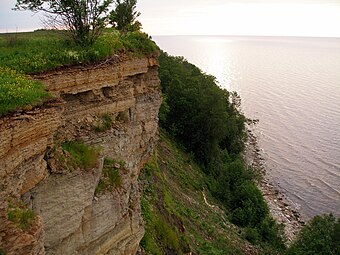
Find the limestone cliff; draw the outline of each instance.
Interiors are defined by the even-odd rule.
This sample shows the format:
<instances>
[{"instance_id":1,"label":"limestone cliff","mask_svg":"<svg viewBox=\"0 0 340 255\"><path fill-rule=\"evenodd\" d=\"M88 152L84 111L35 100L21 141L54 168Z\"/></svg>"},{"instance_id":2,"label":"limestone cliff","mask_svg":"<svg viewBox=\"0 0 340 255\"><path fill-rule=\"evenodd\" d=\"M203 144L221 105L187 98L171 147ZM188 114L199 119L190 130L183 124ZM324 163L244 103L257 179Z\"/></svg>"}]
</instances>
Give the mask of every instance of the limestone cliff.
<instances>
[{"instance_id":1,"label":"limestone cliff","mask_svg":"<svg viewBox=\"0 0 340 255\"><path fill-rule=\"evenodd\" d=\"M9 254L135 254L144 232L140 214L140 191L137 178L141 167L148 158L157 139L158 111L161 101L158 74L158 63L155 57L116 57L95 66L82 66L65 68L34 76L44 83L55 99L41 107L28 111L22 111L0 119L0 135L1 139L0 156L0 246ZM101 150L96 167L86 171L81 169L65 170L56 163L56 152L62 141L82 141ZM119 187L98 193L96 188L103 175L103 160L107 157L125 162L124 171L119 171L120 183ZM35 217L28 229L20 229L14 222L9 220L8 211L23 206L33 209ZM102 116L108 116L112 122L103 130L95 131L102 121Z\"/></svg>"}]
</instances>

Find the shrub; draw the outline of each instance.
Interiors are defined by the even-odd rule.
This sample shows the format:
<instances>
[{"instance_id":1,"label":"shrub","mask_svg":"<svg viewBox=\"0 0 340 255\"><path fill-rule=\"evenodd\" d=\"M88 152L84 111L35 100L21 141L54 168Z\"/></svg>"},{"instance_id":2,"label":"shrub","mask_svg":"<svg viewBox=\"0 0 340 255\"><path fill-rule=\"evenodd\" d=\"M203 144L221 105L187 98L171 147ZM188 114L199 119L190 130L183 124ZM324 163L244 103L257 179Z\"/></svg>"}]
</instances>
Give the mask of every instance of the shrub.
<instances>
[{"instance_id":1,"label":"shrub","mask_svg":"<svg viewBox=\"0 0 340 255\"><path fill-rule=\"evenodd\" d=\"M0 115L1 115L23 108L28 105L34 106L40 104L48 97L48 93L45 91L44 87L40 82L31 80L26 76L8 68L4 68L0 66Z\"/></svg>"},{"instance_id":2,"label":"shrub","mask_svg":"<svg viewBox=\"0 0 340 255\"><path fill-rule=\"evenodd\" d=\"M264 200L261 192L256 186L253 182L247 182L243 183L237 187L234 193L234 197L232 203L232 207L236 209L232 213L231 217L233 222L238 225L244 227L248 227L246 226L253 227L258 226L265 218L269 214L269 210L267 205Z\"/></svg>"},{"instance_id":3,"label":"shrub","mask_svg":"<svg viewBox=\"0 0 340 255\"><path fill-rule=\"evenodd\" d=\"M284 226L283 225L279 225L270 215L267 215L257 228L260 235L261 235L262 241L270 244L270 245L278 250L282 250L286 249L285 242L284 230Z\"/></svg>"},{"instance_id":4,"label":"shrub","mask_svg":"<svg viewBox=\"0 0 340 255\"><path fill-rule=\"evenodd\" d=\"M301 230L296 239L289 248L287 252L288 255L302 255L306 254L317 255L333 255L340 254L340 219L336 220L333 215L325 215L321 216L316 216L305 226Z\"/></svg>"},{"instance_id":5,"label":"shrub","mask_svg":"<svg viewBox=\"0 0 340 255\"><path fill-rule=\"evenodd\" d=\"M245 230L245 231L244 235L245 239L254 244L257 244L261 239L261 237L257 230L258 229L247 227Z\"/></svg>"}]
</instances>

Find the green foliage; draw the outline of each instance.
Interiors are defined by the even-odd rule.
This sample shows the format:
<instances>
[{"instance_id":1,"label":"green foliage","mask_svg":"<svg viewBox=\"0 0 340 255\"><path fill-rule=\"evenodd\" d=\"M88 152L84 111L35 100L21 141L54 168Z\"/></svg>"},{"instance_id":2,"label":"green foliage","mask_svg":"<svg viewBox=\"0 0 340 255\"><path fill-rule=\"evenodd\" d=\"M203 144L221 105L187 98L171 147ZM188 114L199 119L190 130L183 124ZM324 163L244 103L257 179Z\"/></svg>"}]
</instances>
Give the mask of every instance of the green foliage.
<instances>
[{"instance_id":1,"label":"green foliage","mask_svg":"<svg viewBox=\"0 0 340 255\"><path fill-rule=\"evenodd\" d=\"M186 254L190 252L194 254L245 254L241 251L245 246L244 241L241 240L236 230L227 225L224 218L224 214L215 207L209 207L204 201L202 194L203 183L206 177L200 168L194 161L191 154L185 153L179 144L174 142L174 138L161 129L160 135L161 141L157 148L156 152L150 161L146 164L141 173L140 180L144 185L144 190L141 204L142 210L142 215L146 223L145 227L146 231L145 235L141 243L147 254ZM205 193L210 202L211 197L206 190ZM164 236L170 237L165 239Z\"/></svg>"},{"instance_id":2,"label":"green foliage","mask_svg":"<svg viewBox=\"0 0 340 255\"><path fill-rule=\"evenodd\" d=\"M146 232L142 239L140 243L141 247L145 250L146 254L155 255L161 255L163 254L161 248L157 246L156 240L155 240L153 235L149 232Z\"/></svg>"},{"instance_id":3,"label":"green foliage","mask_svg":"<svg viewBox=\"0 0 340 255\"><path fill-rule=\"evenodd\" d=\"M258 226L265 218L269 214L269 210L267 205L265 202L261 192L254 183L249 181L250 182L245 182L236 187L235 191L233 192L234 196L233 197L230 208L234 209L231 216L232 222L240 226L245 227L247 226L252 227Z\"/></svg>"},{"instance_id":4,"label":"green foliage","mask_svg":"<svg viewBox=\"0 0 340 255\"><path fill-rule=\"evenodd\" d=\"M167 121L167 117L170 111L169 104L168 106L167 100L168 100L166 95L164 94L163 93L162 99L162 103L159 110L159 122L162 123L166 123Z\"/></svg>"},{"instance_id":5,"label":"green foliage","mask_svg":"<svg viewBox=\"0 0 340 255\"><path fill-rule=\"evenodd\" d=\"M62 31L38 31L27 33L13 34L4 34L0 35L0 67L9 68L28 74L32 74L54 69L58 67L70 65L91 63L104 60L115 54L122 52L137 54L150 54L158 50L154 42L150 40L146 34L139 32L129 33L122 35L116 30L112 29L105 29L96 42L91 47L84 47L78 46L71 42Z\"/></svg>"},{"instance_id":6,"label":"green foliage","mask_svg":"<svg viewBox=\"0 0 340 255\"><path fill-rule=\"evenodd\" d=\"M21 204L20 205L16 205L9 203L9 205L7 213L8 220L9 220L16 224L20 229L24 230L28 230L32 223L33 223L35 215L32 209L28 208Z\"/></svg>"},{"instance_id":7,"label":"green foliage","mask_svg":"<svg viewBox=\"0 0 340 255\"><path fill-rule=\"evenodd\" d=\"M305 226L301 230L296 239L289 248L286 255L302 255L306 254L311 255L333 255L340 254L340 219L336 220L334 216L330 215L325 215L321 216L316 216Z\"/></svg>"},{"instance_id":8,"label":"green foliage","mask_svg":"<svg viewBox=\"0 0 340 255\"><path fill-rule=\"evenodd\" d=\"M189 151L192 151L197 159L205 165L213 159L220 149L229 149L228 153L233 153L232 144L241 143L244 136L244 116L240 114L229 100L229 92L218 87L214 77L203 73L195 66L189 63L181 57L170 57L166 53L162 53L160 57L160 70L159 70L163 94L166 100L163 106L160 110L161 121L161 125L181 140ZM237 149L238 154L241 149Z\"/></svg>"},{"instance_id":9,"label":"green foliage","mask_svg":"<svg viewBox=\"0 0 340 255\"><path fill-rule=\"evenodd\" d=\"M231 222L247 229L246 238L265 246L270 245L269 249L283 249L282 232L277 224L269 216L269 210L260 191L256 185L255 180L256 175L252 169L246 167L241 154L244 148L245 128L246 118L237 110L240 106L240 97L235 93L231 93L218 87L214 77L204 74L196 67L180 57L171 57L163 52L160 57L160 76L163 94L165 99L159 113L159 117L161 125L183 143L187 150L193 153L196 160L201 163L207 176L205 183L213 195L229 210ZM207 248L204 253L215 253Z\"/></svg>"},{"instance_id":10,"label":"green foliage","mask_svg":"<svg viewBox=\"0 0 340 255\"><path fill-rule=\"evenodd\" d=\"M116 0L116 4L115 9L110 12L110 17L109 15L110 22L113 26L119 30L124 32L131 31L131 32L140 30L142 24L138 21L136 21L136 18L141 14L135 10L136 8L137 0Z\"/></svg>"},{"instance_id":11,"label":"green foliage","mask_svg":"<svg viewBox=\"0 0 340 255\"><path fill-rule=\"evenodd\" d=\"M100 152L98 148L92 147L87 145L83 142L79 141L66 141L68 142L64 142L61 146L64 152L63 157L64 161L62 165L63 166L72 171L78 169L78 168L86 170L89 170L93 168L97 165Z\"/></svg>"},{"instance_id":12,"label":"green foliage","mask_svg":"<svg viewBox=\"0 0 340 255\"><path fill-rule=\"evenodd\" d=\"M244 235L245 239L254 244L258 244L260 242L261 238L260 234L259 234L257 229L248 227L244 229L246 230L245 231Z\"/></svg>"},{"instance_id":13,"label":"green foliage","mask_svg":"<svg viewBox=\"0 0 340 255\"><path fill-rule=\"evenodd\" d=\"M112 29L106 29L92 46L88 47L79 46L70 41L64 33L60 31L37 31L29 33L11 34L0 34L0 115L27 107L28 109L40 104L49 97L42 84L27 77L23 74L34 74L64 66L78 64L87 64L104 60L115 54L123 52L140 56L158 51L158 48L154 42L150 40L146 34L139 32L127 33L123 35L116 30ZM106 119L104 125L108 124L108 119ZM98 128L105 129L106 125Z\"/></svg>"},{"instance_id":14,"label":"green foliage","mask_svg":"<svg viewBox=\"0 0 340 255\"><path fill-rule=\"evenodd\" d=\"M123 49L129 52L139 55L151 54L158 51L159 49L157 45L149 38L147 34L137 31L133 31L135 32L129 32L125 34L121 35L121 40L123 45Z\"/></svg>"},{"instance_id":15,"label":"green foliage","mask_svg":"<svg viewBox=\"0 0 340 255\"><path fill-rule=\"evenodd\" d=\"M103 193L101 192L107 191L111 192L116 188L118 188L122 186L122 180L120 175L120 171L125 171L124 167L125 165L126 164L122 161L118 161L110 158L104 158L104 162L102 175L97 187L96 188L95 193L98 194Z\"/></svg>"},{"instance_id":16,"label":"green foliage","mask_svg":"<svg viewBox=\"0 0 340 255\"><path fill-rule=\"evenodd\" d=\"M182 254L182 252L180 252L180 246L179 242L178 235L174 229L164 220L160 218L158 218L156 222L154 224L155 231L160 243L165 244L167 249L174 250L172 251L177 251L177 254Z\"/></svg>"},{"instance_id":17,"label":"green foliage","mask_svg":"<svg viewBox=\"0 0 340 255\"><path fill-rule=\"evenodd\" d=\"M32 107L41 103L48 98L48 94L45 90L43 85L40 82L31 80L26 76L8 68L0 67L0 116L19 109L22 108L28 108L28 104L31 108Z\"/></svg>"},{"instance_id":18,"label":"green foliage","mask_svg":"<svg viewBox=\"0 0 340 255\"><path fill-rule=\"evenodd\" d=\"M108 130L112 127L113 121L113 119L111 115L107 114L104 114L101 116L100 123L94 127L95 132L104 132Z\"/></svg>"},{"instance_id":19,"label":"green foliage","mask_svg":"<svg viewBox=\"0 0 340 255\"><path fill-rule=\"evenodd\" d=\"M48 14L46 23L51 27L62 27L68 29L75 43L81 46L88 46L93 44L97 39L106 25L108 18L108 13L110 5L115 1L113 0L89 0L85 1L81 0L65 0L61 1L51 0L17 0L16 6L15 10L29 10L35 12L42 11Z\"/></svg>"},{"instance_id":20,"label":"green foliage","mask_svg":"<svg viewBox=\"0 0 340 255\"><path fill-rule=\"evenodd\" d=\"M141 200L142 215L146 223L146 232L141 242L141 246L143 247L147 254L153 255L154 254L166 254L166 252L172 252L172 254L183 254L188 245L186 240L182 233L179 230L180 226L177 226L181 220L177 212L176 213L174 202L169 190L167 190L165 186L156 187L151 183L151 179L156 179L163 180L163 177L160 172L157 155L155 153L150 160L145 165L140 176L140 180L145 183L144 190L144 195ZM160 211L154 209L155 203L156 203Z\"/></svg>"}]
</instances>

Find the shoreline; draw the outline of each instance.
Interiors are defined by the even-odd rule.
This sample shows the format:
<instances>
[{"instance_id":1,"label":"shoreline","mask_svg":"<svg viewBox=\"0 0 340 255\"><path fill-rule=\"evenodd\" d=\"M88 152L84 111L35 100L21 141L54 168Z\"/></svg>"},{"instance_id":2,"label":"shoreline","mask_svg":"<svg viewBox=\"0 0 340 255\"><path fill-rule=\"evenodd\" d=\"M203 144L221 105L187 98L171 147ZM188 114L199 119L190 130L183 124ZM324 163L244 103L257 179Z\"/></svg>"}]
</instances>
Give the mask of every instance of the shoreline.
<instances>
[{"instance_id":1,"label":"shoreline","mask_svg":"<svg viewBox=\"0 0 340 255\"><path fill-rule=\"evenodd\" d=\"M268 174L268 168L265 161L258 144L257 138L253 131L255 124L251 125L247 125L247 140L245 146L244 157L247 165L253 167L259 172L262 177L258 184L258 186L263 194L264 198L268 205L271 214L274 219L280 224L284 224L284 231L286 235L288 244L292 242L297 234L301 228L305 223L302 219L302 215L293 205L287 198L285 194L276 187L270 180Z\"/></svg>"}]
</instances>

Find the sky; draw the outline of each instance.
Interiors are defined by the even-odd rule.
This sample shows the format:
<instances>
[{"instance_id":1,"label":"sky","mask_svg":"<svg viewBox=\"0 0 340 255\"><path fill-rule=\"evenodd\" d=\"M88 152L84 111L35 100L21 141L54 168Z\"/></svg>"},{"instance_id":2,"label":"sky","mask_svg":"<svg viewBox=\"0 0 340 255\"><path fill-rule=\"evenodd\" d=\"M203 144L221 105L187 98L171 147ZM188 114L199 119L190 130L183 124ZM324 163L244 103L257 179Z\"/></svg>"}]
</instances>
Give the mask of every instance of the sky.
<instances>
[{"instance_id":1,"label":"sky","mask_svg":"<svg viewBox=\"0 0 340 255\"><path fill-rule=\"evenodd\" d=\"M141 13L139 19L143 25L143 30L152 36L159 35L245 35L268 36L303 36L326 37L340 37L340 0L138 0L137 8ZM16 0L0 0L0 32L31 31L39 28L43 28L42 14L34 14L28 11L14 11L10 9L14 7Z\"/></svg>"}]
</instances>

